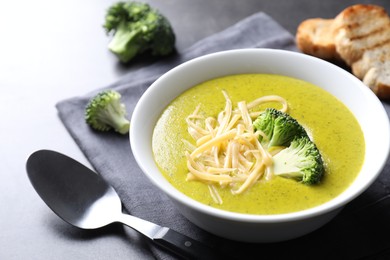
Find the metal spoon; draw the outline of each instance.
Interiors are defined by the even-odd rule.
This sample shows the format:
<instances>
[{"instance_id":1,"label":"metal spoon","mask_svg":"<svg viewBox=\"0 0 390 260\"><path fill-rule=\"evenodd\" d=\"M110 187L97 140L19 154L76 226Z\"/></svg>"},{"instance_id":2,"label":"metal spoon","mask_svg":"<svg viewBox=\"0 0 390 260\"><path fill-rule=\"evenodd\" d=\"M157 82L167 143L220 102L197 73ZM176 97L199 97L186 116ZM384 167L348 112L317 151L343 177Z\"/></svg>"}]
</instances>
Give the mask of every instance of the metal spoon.
<instances>
[{"instance_id":1,"label":"metal spoon","mask_svg":"<svg viewBox=\"0 0 390 260\"><path fill-rule=\"evenodd\" d=\"M39 195L48 206L61 218L70 224L83 229L93 229L102 227L115 222L120 222L130 227L144 235L157 244L184 258L193 259L219 259L220 255L214 250L199 242L166 227L162 227L158 225L136 217L122 213L122 205L119 197L114 189L110 186L97 174L85 166L71 158L58 152L47 150L39 150L30 155L26 164L27 173L31 183Z\"/></svg>"}]
</instances>

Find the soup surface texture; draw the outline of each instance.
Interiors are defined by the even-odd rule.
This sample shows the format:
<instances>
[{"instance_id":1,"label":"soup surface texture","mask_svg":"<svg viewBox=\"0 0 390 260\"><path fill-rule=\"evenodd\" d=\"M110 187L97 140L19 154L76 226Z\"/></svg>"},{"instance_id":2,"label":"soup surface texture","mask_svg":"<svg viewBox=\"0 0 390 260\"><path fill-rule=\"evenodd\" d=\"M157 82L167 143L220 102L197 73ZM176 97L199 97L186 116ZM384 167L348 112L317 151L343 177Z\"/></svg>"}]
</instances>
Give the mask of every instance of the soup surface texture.
<instances>
[{"instance_id":1,"label":"soup surface texture","mask_svg":"<svg viewBox=\"0 0 390 260\"><path fill-rule=\"evenodd\" d=\"M364 137L358 122L346 106L333 96L321 88L304 81L284 76L267 74L241 74L218 78L205 82L191 88L180 95L164 110L155 127L153 134L152 146L156 163L167 180L176 188L188 196L202 203L218 208L234 212L254 214L282 214L306 209L316 206L332 199L345 190L353 181L357 175L363 163L365 152ZM288 113L293 117L303 126L320 151L324 160L326 172L320 184L308 186L291 179L276 176L270 180L261 180L244 193L233 195L229 189L217 187L218 192L223 201L222 205L214 202L206 184L196 181L185 181L188 172L185 154L186 148L183 139L193 142L192 136L188 135L186 117L192 113L200 103L200 110L207 116L215 116L225 107L225 99L222 93L223 89L227 92L235 107L238 101L249 102L266 95L278 95L287 100L289 108ZM268 103L258 109L263 110L267 107L281 108L279 103Z\"/></svg>"}]
</instances>

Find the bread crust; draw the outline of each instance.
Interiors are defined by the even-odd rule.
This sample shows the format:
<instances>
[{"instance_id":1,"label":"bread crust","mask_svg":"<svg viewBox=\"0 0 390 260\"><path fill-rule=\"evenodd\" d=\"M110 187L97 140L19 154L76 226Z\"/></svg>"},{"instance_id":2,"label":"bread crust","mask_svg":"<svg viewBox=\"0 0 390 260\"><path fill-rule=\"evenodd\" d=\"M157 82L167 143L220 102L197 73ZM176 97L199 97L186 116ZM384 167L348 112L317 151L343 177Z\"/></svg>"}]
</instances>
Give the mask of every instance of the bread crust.
<instances>
[{"instance_id":1,"label":"bread crust","mask_svg":"<svg viewBox=\"0 0 390 260\"><path fill-rule=\"evenodd\" d=\"M300 24L297 30L296 37L296 41L298 48L304 52L304 53L324 59L330 60L335 59L340 59L340 57L336 51L333 32L331 28L332 22L333 24L333 19L312 18L305 21Z\"/></svg>"}]
</instances>

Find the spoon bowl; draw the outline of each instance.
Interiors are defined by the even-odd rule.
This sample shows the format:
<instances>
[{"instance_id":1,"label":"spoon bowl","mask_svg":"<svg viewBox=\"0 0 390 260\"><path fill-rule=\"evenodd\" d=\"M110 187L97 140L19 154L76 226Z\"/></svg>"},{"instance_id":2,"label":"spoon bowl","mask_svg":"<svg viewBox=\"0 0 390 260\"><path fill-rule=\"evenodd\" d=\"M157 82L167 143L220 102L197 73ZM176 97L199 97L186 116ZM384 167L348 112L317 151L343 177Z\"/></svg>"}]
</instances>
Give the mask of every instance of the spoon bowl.
<instances>
[{"instance_id":1,"label":"spoon bowl","mask_svg":"<svg viewBox=\"0 0 390 260\"><path fill-rule=\"evenodd\" d=\"M90 169L73 159L61 153L49 150L40 150L31 154L27 160L26 167L28 176L32 185L44 202L62 219L72 225L84 229L94 229L102 227L115 222L123 223L144 235L158 245L180 256L191 259L217 259L222 256L211 248L195 240L166 227L162 227L151 222L123 213L121 200L115 190L99 175Z\"/></svg>"},{"instance_id":2,"label":"spoon bowl","mask_svg":"<svg viewBox=\"0 0 390 260\"><path fill-rule=\"evenodd\" d=\"M27 170L30 181L39 195L54 212L65 221L77 227L84 229L94 229L102 227L112 223L118 218L118 212L121 212L121 202L115 190L104 181L101 177L78 162L70 158L59 153L47 151L39 151L32 154L27 161Z\"/></svg>"}]
</instances>

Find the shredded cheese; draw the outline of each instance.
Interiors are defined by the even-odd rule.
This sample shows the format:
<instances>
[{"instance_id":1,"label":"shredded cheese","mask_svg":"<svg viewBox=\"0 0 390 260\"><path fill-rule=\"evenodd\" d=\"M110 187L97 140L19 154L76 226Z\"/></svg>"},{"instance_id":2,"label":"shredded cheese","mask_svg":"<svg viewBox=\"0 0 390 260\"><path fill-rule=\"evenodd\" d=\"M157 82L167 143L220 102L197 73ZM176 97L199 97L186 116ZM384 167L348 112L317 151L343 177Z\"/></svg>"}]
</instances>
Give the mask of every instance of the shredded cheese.
<instances>
[{"instance_id":1,"label":"shredded cheese","mask_svg":"<svg viewBox=\"0 0 390 260\"><path fill-rule=\"evenodd\" d=\"M246 191L265 175L266 180L270 178L268 167L272 164L272 155L265 149L264 149L259 141L259 135L265 137L264 133L257 131L255 133L252 125L253 120L262 112L254 110L260 105L269 102L279 102L282 106L281 111L285 112L289 109L286 100L279 96L273 95L261 97L247 104L245 101L237 102L237 108L233 109L232 102L226 91L222 91L226 101L225 108L218 114L217 118L210 117L206 118L200 115L200 105L198 105L193 113L186 118L189 133L195 141L195 145L184 139L185 144L189 148L185 155L187 159L187 167L189 171L186 181L199 181L204 183L208 186L211 196L216 203L221 204L223 203L216 186L229 187L233 194L239 194Z\"/></svg>"}]
</instances>

